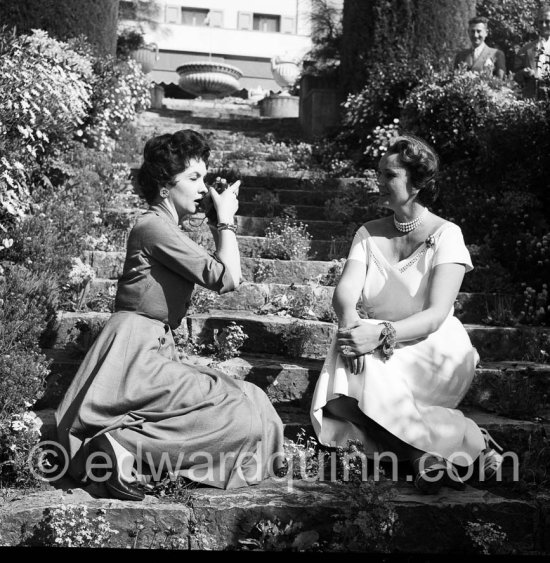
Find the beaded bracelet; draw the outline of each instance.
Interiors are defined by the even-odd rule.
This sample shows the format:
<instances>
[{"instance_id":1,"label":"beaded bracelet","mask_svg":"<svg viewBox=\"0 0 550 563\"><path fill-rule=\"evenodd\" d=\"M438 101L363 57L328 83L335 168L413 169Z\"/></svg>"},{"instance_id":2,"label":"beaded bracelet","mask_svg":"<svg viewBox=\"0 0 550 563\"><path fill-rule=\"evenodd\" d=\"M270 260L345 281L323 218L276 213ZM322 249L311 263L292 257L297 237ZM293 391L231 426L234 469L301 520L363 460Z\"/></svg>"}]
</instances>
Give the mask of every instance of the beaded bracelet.
<instances>
[{"instance_id":1,"label":"beaded bracelet","mask_svg":"<svg viewBox=\"0 0 550 563\"><path fill-rule=\"evenodd\" d=\"M393 326L390 322L385 321L379 324L384 326L381 333L380 338L382 341L381 345L380 345L382 353L386 360L390 358L393 354L396 341L396 332Z\"/></svg>"},{"instance_id":2,"label":"beaded bracelet","mask_svg":"<svg viewBox=\"0 0 550 563\"><path fill-rule=\"evenodd\" d=\"M237 232L237 224L222 223L218 223L217 225L217 229L219 232L223 230L229 230L235 233Z\"/></svg>"}]
</instances>

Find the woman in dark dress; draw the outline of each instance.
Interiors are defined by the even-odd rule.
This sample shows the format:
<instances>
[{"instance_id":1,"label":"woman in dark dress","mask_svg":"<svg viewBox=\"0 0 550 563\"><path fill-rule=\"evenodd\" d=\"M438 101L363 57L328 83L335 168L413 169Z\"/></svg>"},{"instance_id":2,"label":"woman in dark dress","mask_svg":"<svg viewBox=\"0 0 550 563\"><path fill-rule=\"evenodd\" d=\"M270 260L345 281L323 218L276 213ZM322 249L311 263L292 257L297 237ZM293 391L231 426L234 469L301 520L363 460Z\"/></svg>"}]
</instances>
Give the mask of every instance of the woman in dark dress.
<instances>
[{"instance_id":1,"label":"woman in dark dress","mask_svg":"<svg viewBox=\"0 0 550 563\"><path fill-rule=\"evenodd\" d=\"M217 488L237 488L261 482L284 464L282 422L264 392L252 383L235 380L214 369L197 366L178 359L172 333L185 316L195 283L221 294L234 290L241 281L240 256L236 238L235 215L238 208L238 181L220 194L204 184L210 150L203 137L192 129L153 137L145 144L144 161L138 173L139 190L151 207L137 220L129 236L123 274L118 283L115 311L90 349L56 413L58 439L69 455L69 474L80 482L103 480L112 497L141 501L143 494L135 481L135 466L140 474L146 467L155 475L164 470ZM196 213L208 195L218 215L210 224L217 251L212 255L190 239L179 227L182 220ZM93 471L93 464L106 466L106 472Z\"/></svg>"}]
</instances>

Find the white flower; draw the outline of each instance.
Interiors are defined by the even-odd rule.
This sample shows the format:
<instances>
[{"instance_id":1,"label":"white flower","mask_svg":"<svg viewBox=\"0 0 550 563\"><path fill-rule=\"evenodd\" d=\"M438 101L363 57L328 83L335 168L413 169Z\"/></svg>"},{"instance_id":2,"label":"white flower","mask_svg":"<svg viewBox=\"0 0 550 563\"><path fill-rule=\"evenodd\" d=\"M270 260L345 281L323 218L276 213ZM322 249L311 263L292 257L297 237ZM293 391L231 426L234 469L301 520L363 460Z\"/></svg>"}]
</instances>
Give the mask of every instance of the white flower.
<instances>
[{"instance_id":1,"label":"white flower","mask_svg":"<svg viewBox=\"0 0 550 563\"><path fill-rule=\"evenodd\" d=\"M72 258L72 268L68 276L69 284L74 287L78 287L86 283L95 279L95 273L93 269L90 265L84 264L80 258Z\"/></svg>"},{"instance_id":2,"label":"white flower","mask_svg":"<svg viewBox=\"0 0 550 563\"><path fill-rule=\"evenodd\" d=\"M17 419L11 422L11 429L17 432L22 430L25 429L25 425L24 424L21 420Z\"/></svg>"}]
</instances>

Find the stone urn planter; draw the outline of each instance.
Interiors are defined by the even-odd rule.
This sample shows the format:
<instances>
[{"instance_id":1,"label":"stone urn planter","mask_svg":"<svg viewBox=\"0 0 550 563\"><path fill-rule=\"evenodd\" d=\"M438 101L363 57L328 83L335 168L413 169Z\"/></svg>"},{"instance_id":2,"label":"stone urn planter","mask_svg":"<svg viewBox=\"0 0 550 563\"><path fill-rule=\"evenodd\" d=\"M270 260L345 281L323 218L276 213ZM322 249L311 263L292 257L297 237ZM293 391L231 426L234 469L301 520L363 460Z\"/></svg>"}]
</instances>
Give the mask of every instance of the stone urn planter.
<instances>
[{"instance_id":1,"label":"stone urn planter","mask_svg":"<svg viewBox=\"0 0 550 563\"><path fill-rule=\"evenodd\" d=\"M156 62L159 58L158 53L158 46L155 44L149 44L132 52L130 56L140 64L143 72L147 74L152 71L155 66Z\"/></svg>"},{"instance_id":2,"label":"stone urn planter","mask_svg":"<svg viewBox=\"0 0 550 563\"><path fill-rule=\"evenodd\" d=\"M178 67L176 71L180 75L179 84L180 88L188 93L205 98L214 98L227 96L240 88L239 81L243 74L239 69L233 66L222 62L206 61L193 62L186 63Z\"/></svg>"},{"instance_id":3,"label":"stone urn planter","mask_svg":"<svg viewBox=\"0 0 550 563\"><path fill-rule=\"evenodd\" d=\"M282 89L282 94L288 94L289 89L296 83L300 75L300 70L298 64L290 58L282 58L278 56L271 59L271 69L273 77L276 82Z\"/></svg>"}]
</instances>

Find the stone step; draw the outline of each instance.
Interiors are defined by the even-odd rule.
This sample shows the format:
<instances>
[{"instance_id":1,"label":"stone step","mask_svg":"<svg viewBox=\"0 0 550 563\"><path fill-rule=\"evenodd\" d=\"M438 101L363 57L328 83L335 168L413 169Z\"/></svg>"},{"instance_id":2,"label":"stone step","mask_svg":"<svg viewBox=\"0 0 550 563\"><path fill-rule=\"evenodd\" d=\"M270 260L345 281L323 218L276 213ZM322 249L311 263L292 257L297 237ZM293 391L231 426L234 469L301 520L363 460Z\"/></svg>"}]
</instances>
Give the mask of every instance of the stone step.
<instances>
[{"instance_id":1,"label":"stone step","mask_svg":"<svg viewBox=\"0 0 550 563\"><path fill-rule=\"evenodd\" d=\"M244 352L280 354L291 357L320 358L325 357L330 342L336 330L336 324L312 320L305 320L273 315L259 315L246 311L217 311L213 310L206 314L190 315L187 319L187 327L192 338L212 339L213 329L221 329L233 321L243 326L245 333L249 335L243 347ZM494 360L519 360L524 358L530 343L547 335L550 329L535 327L496 327L473 324L465 324L466 328L474 346L478 349L480 355L485 361Z\"/></svg>"},{"instance_id":2,"label":"stone step","mask_svg":"<svg viewBox=\"0 0 550 563\"><path fill-rule=\"evenodd\" d=\"M203 293L194 297L192 301L195 305L190 312L206 312L210 309L259 311L286 314L299 318L317 318L317 320L334 320L332 301L334 286L322 285L318 283L327 274L320 274L320 278L311 278L310 284L296 283L289 277L285 283L275 283L244 281L237 290L222 295L205 290L208 295L206 303L203 298ZM490 311L496 308L500 295L496 294L470 293L460 292L455 303L455 315L464 323L482 323ZM96 278L91 284L86 298L83 304L90 309L98 311L97 304L106 307L113 305L116 292L117 279ZM247 279L247 274L253 278L258 276L258 270L243 270L243 276ZM112 311L111 307L103 310ZM205 310L197 310L197 306ZM202 291L199 287L196 291Z\"/></svg>"},{"instance_id":3,"label":"stone step","mask_svg":"<svg viewBox=\"0 0 550 563\"><path fill-rule=\"evenodd\" d=\"M458 408L466 417L471 419L481 428L485 429L499 445L502 449L505 459L501 477L496 481L505 482L516 481L526 469L522 464L532 464L533 460L524 459L532 450L532 443L547 436L550 431L550 422L547 418L543 423L539 420L524 420L507 417L484 411L472 406L461 404ZM283 423L285 440L303 444L308 437L315 438L315 433L312 426L309 412L310 406L309 402L298 406L285 402L273 403ZM54 408L43 408L35 411L42 422L41 429L42 440L56 440L56 431L54 413ZM480 478L473 472L471 482L484 487L493 488L499 482L480 483Z\"/></svg>"},{"instance_id":4,"label":"stone step","mask_svg":"<svg viewBox=\"0 0 550 563\"><path fill-rule=\"evenodd\" d=\"M315 171L301 170L296 170L276 171L269 174L262 173L255 170L240 169L243 187L250 187L283 190L293 190L317 193L328 193L334 195L345 188L353 185L359 183L367 189L369 185L364 178L336 178L324 176Z\"/></svg>"},{"instance_id":5,"label":"stone step","mask_svg":"<svg viewBox=\"0 0 550 563\"><path fill-rule=\"evenodd\" d=\"M314 280L329 275L331 268L335 268L335 263L331 261L320 261L310 260L306 261L294 260L281 260L260 258L242 257L241 266L244 279L253 280L257 278L259 269L267 273L266 281L277 283L303 283L309 280ZM83 261L93 267L97 277L111 279L118 279L122 274L125 255L125 251L117 252L97 251L85 251L82 257Z\"/></svg>"},{"instance_id":6,"label":"stone step","mask_svg":"<svg viewBox=\"0 0 550 563\"><path fill-rule=\"evenodd\" d=\"M261 258L245 257L241 261L243 279L251 281L259 279L267 283L290 284L303 284L323 280L323 283L335 285L336 281L335 272L340 271L337 263L333 261L297 260L277 260ZM455 305L455 314L462 322L473 323L479 323L499 308L504 297L515 310L523 304L524 296L517 296L471 292L460 292ZM83 260L91 265L99 278L117 279L121 276L125 256L125 252L84 251ZM265 273L257 278L261 271Z\"/></svg>"},{"instance_id":7,"label":"stone step","mask_svg":"<svg viewBox=\"0 0 550 563\"><path fill-rule=\"evenodd\" d=\"M147 495L142 502L122 501L110 498L98 498L96 484L83 489L67 478L53 485L44 485L44 490L21 495L0 506L0 544L7 546L18 546L24 529L30 534L43 517L45 509L61 505L87 506L89 521L93 520L97 510L102 509L108 525L118 532L105 547L122 548L134 547L144 549L156 546L154 538L158 541L173 532L179 541L178 549L219 551L242 549L241 541L257 537L256 526L262 522L280 522L281 529L292 522L296 524L295 531L287 536L280 532L275 548L289 550L298 533L302 549L312 550L311 544L316 540L320 543L314 555L335 550L348 552L354 547L346 542L332 547L328 545L343 537L335 535L339 522L345 531L362 515L371 526L382 527L384 522L378 514L390 516L389 507L397 518L398 528L388 543L358 545L360 549L375 552L384 551L403 555L416 553L424 559L427 554L440 555L458 553L471 557L480 550L466 534L467 522L498 523L507 540L500 540L497 548L514 550L516 554L548 553L548 500L542 494L533 499L508 498L499 491L493 492L470 486L460 493L444 486L437 495L422 495L405 477L396 482L369 482L366 486L375 493L390 492L392 498L367 505L367 493L351 483L273 477L256 486L227 490L204 487L189 487L187 502ZM361 540L359 528L353 527L351 536L356 542ZM362 532L380 540L385 538L369 530ZM268 545L257 549L269 551L275 547ZM136 526L142 527L136 538Z\"/></svg>"},{"instance_id":8,"label":"stone step","mask_svg":"<svg viewBox=\"0 0 550 563\"><path fill-rule=\"evenodd\" d=\"M257 104L244 103L232 103L222 102L218 100L183 100L171 98L164 98L162 106L168 110L192 112L195 116L197 112L203 112L222 113L228 115L247 115L253 117L260 117L260 110Z\"/></svg>"},{"instance_id":9,"label":"stone step","mask_svg":"<svg viewBox=\"0 0 550 563\"><path fill-rule=\"evenodd\" d=\"M206 133L213 132L218 135L220 131L224 134L231 132L250 133L258 136L272 133L283 138L291 137L298 139L302 137L301 128L297 118L276 118L258 117L231 113L227 115L220 111L204 112L200 115L192 115L191 111L162 108L149 110L137 116L135 123L138 128L146 132L150 130L160 133L172 133L180 129L191 128Z\"/></svg>"},{"instance_id":10,"label":"stone step","mask_svg":"<svg viewBox=\"0 0 550 563\"><path fill-rule=\"evenodd\" d=\"M307 256L307 260L324 261L328 261L345 257L348 255L351 242L346 236L346 240L336 238L333 240L327 240L313 239ZM265 237L259 236L253 236L237 235L240 253L242 257L263 257L265 246Z\"/></svg>"},{"instance_id":11,"label":"stone step","mask_svg":"<svg viewBox=\"0 0 550 563\"><path fill-rule=\"evenodd\" d=\"M239 195L239 204L242 210L243 203L254 203L256 199L268 201L272 198L282 206L294 205L315 206L324 208L325 202L335 196L334 191L289 189L274 189L262 187L249 187L245 185L240 188Z\"/></svg>"},{"instance_id":12,"label":"stone step","mask_svg":"<svg viewBox=\"0 0 550 563\"><path fill-rule=\"evenodd\" d=\"M483 362L476 367L475 378L461 405L479 408L489 412L533 420L537 417L546 416L550 410L550 365L531 362ZM218 369L235 378L250 381L263 389L274 404L286 404L307 407L310 402L314 388L324 360L294 359L273 355L244 354L217 364ZM39 401L38 408L56 407L68 387L80 365L82 357L75 357L71 350L50 349L43 351L52 362L44 396ZM189 356L188 360L198 365L211 365L216 362L209 356Z\"/></svg>"},{"instance_id":13,"label":"stone step","mask_svg":"<svg viewBox=\"0 0 550 563\"><path fill-rule=\"evenodd\" d=\"M236 217L240 234L250 236L257 236L264 237L267 229L275 220L271 217L263 217L259 208L253 209L253 204L245 204L246 209L242 211L247 215L240 215ZM348 226L342 222L336 221L328 221L324 219L313 220L309 219L305 220L298 217L297 220L311 237L316 240L324 240L328 235L336 237L340 236L343 237L347 235ZM321 208L314 208L303 206L299 206L303 213L308 213L308 210L320 210ZM259 216L249 215L254 212L260 214ZM208 229L208 225L204 226Z\"/></svg>"},{"instance_id":14,"label":"stone step","mask_svg":"<svg viewBox=\"0 0 550 563\"><path fill-rule=\"evenodd\" d=\"M207 343L212 341L214 330L220 330L234 322L242 326L248 337L242 348L243 353L263 354L263 353L283 355L287 357L317 359L325 357L332 338L336 331L336 323L299 319L274 315L260 315L249 311L235 310L212 310L208 313L189 315L184 325L190 337ZM537 352L537 342L548 337L550 329L545 327L496 327L473 324L464 324L465 328L483 361L516 361L532 359L528 356ZM43 343L46 348L69 349L85 352L100 331L108 317L108 313L59 312L48 342Z\"/></svg>"},{"instance_id":15,"label":"stone step","mask_svg":"<svg viewBox=\"0 0 550 563\"><path fill-rule=\"evenodd\" d=\"M329 231L334 234L342 234L341 223L333 222L327 220L324 206L306 205L296 205L280 204L249 202L240 202L239 204L239 212L242 216L267 219L269 222L274 217L282 215L287 210L292 209L292 217L301 221L308 221L308 225L319 222L328 222L323 232ZM333 224L337 227L332 226Z\"/></svg>"},{"instance_id":16,"label":"stone step","mask_svg":"<svg viewBox=\"0 0 550 563\"><path fill-rule=\"evenodd\" d=\"M329 234L334 237L347 235L348 226L340 221L328 221L324 219L324 212L322 208L313 206L293 206L298 213L304 215L318 215L318 219L304 221L300 217L296 219L314 239L323 240ZM265 217L259 205L244 203L244 208L235 218L238 225L238 231L241 236L264 236L267 228L273 221L275 217ZM143 214L143 209L121 209L119 210L108 210L106 222L111 225L123 225L129 231L139 216ZM183 224L184 231L190 229L196 233L199 232L210 237L210 229L204 218L204 214L199 213L194 216L192 221L188 221Z\"/></svg>"}]
</instances>

